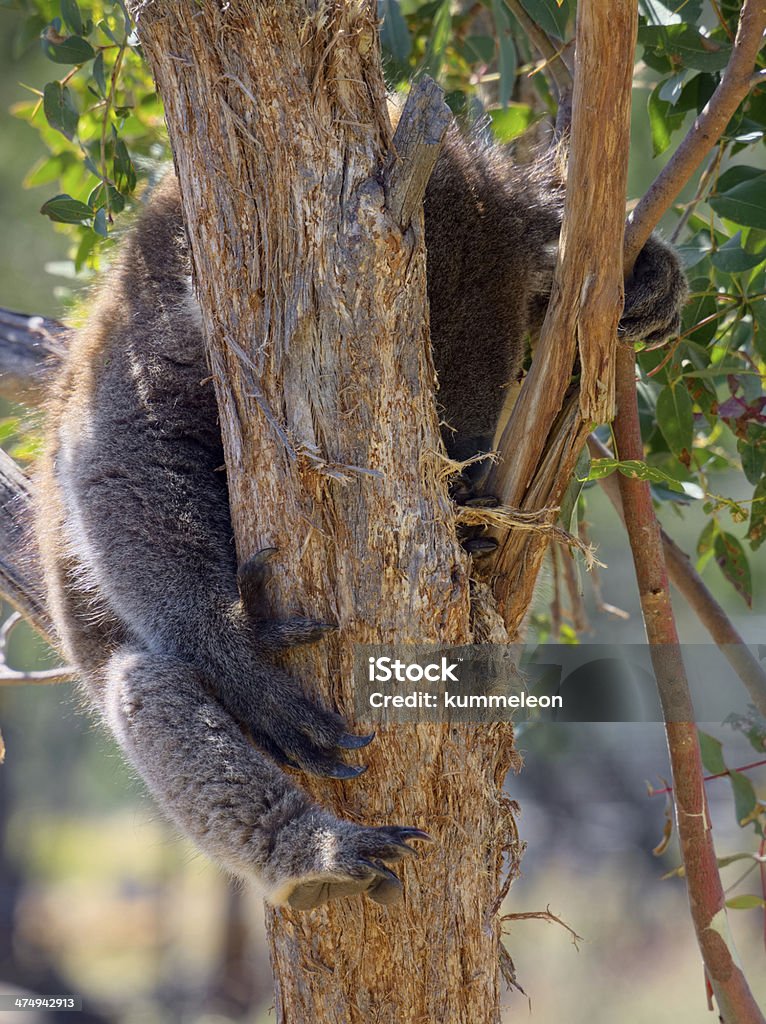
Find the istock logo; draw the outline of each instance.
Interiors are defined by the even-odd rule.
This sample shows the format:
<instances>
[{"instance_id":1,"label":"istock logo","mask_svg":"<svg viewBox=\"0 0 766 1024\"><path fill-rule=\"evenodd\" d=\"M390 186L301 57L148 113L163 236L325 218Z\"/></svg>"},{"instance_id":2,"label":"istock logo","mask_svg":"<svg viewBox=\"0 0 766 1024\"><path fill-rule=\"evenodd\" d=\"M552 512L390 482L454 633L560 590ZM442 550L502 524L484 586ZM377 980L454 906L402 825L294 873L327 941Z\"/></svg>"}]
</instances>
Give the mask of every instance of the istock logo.
<instances>
[{"instance_id":1,"label":"istock logo","mask_svg":"<svg viewBox=\"0 0 766 1024\"><path fill-rule=\"evenodd\" d=\"M393 660L389 657L369 657L369 682L388 682L393 679L399 682L416 682L424 680L431 682L460 682L455 674L457 663L448 664L447 658L442 657L439 663L431 663L423 665L405 662L398 659Z\"/></svg>"}]
</instances>

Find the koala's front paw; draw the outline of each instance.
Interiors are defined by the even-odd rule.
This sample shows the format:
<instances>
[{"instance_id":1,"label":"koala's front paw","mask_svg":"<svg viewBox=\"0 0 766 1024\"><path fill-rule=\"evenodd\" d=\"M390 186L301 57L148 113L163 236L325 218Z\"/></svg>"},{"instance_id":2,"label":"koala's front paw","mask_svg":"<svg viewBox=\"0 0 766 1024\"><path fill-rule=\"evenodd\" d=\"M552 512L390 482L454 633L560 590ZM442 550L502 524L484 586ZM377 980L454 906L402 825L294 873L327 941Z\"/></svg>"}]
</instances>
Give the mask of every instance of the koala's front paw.
<instances>
[{"instance_id":1,"label":"koala's front paw","mask_svg":"<svg viewBox=\"0 0 766 1024\"><path fill-rule=\"evenodd\" d=\"M352 766L339 759L342 751L360 749L371 742L375 734L359 736L349 732L346 723L339 715L312 702L292 679L275 667L269 666L267 672L268 677L259 688L258 701L242 718L256 745L280 764L301 769L315 775L340 779L353 779L366 770L366 766Z\"/></svg>"},{"instance_id":2,"label":"koala's front paw","mask_svg":"<svg viewBox=\"0 0 766 1024\"><path fill-rule=\"evenodd\" d=\"M497 549L498 543L496 539L486 536L484 526L476 525L458 524L458 538L464 550L476 558L486 557ZM466 508L493 508L500 504L496 496L477 494L477 489L467 475L461 474L452 484L450 493L453 500L459 505Z\"/></svg>"},{"instance_id":3,"label":"koala's front paw","mask_svg":"<svg viewBox=\"0 0 766 1024\"><path fill-rule=\"evenodd\" d=\"M299 617L283 620L272 620L266 617L267 604L266 586L271 576L271 563L277 552L277 548L269 547L260 550L245 561L237 571L237 583L242 607L251 624L254 640L259 648L274 651L290 647L317 642L329 633L338 629L335 625L308 618Z\"/></svg>"},{"instance_id":4,"label":"koala's front paw","mask_svg":"<svg viewBox=\"0 0 766 1024\"><path fill-rule=\"evenodd\" d=\"M407 844L406 840L433 841L427 833L417 828L390 826L375 828L361 827L344 821L338 830L317 833L313 838L316 862L314 869L303 875L283 883L271 898L274 903L284 903L296 910L306 910L318 907L334 899L363 893L379 904L392 905L401 899L402 887L398 876L383 862L395 863L408 855L416 855L417 851Z\"/></svg>"},{"instance_id":5,"label":"koala's front paw","mask_svg":"<svg viewBox=\"0 0 766 1024\"><path fill-rule=\"evenodd\" d=\"M621 336L629 341L661 341L678 332L681 321L681 311L688 294L686 279L677 253L656 235L652 235L637 258L631 278L626 282L624 307L618 330Z\"/></svg>"}]
</instances>

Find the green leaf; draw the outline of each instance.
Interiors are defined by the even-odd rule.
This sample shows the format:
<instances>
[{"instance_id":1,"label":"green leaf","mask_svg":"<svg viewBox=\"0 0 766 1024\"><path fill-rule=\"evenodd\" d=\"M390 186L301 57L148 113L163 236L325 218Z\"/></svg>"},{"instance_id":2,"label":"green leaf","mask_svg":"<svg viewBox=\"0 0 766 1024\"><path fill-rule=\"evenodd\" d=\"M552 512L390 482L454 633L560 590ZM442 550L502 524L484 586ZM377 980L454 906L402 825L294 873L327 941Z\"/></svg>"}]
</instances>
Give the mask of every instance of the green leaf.
<instances>
[{"instance_id":1,"label":"green leaf","mask_svg":"<svg viewBox=\"0 0 766 1024\"><path fill-rule=\"evenodd\" d=\"M699 344L705 345L715 337L718 325L718 319L710 319L717 311L717 306L711 281L704 277L699 277L690 281L689 288L692 295L685 307L682 316L683 333L690 333L694 341Z\"/></svg>"},{"instance_id":2,"label":"green leaf","mask_svg":"<svg viewBox=\"0 0 766 1024\"><path fill-rule=\"evenodd\" d=\"M41 208L41 212L55 222L73 224L90 224L93 214L92 210L85 204L65 194L60 194L47 201Z\"/></svg>"},{"instance_id":3,"label":"green leaf","mask_svg":"<svg viewBox=\"0 0 766 1024\"><path fill-rule=\"evenodd\" d=\"M563 40L566 38L566 29L571 12L570 3L566 0L560 3L555 0L521 0L522 5L527 12L537 25L547 33Z\"/></svg>"},{"instance_id":4,"label":"green leaf","mask_svg":"<svg viewBox=\"0 0 766 1024\"><path fill-rule=\"evenodd\" d=\"M92 72L95 83L99 94L102 98L106 98L106 81L105 76L103 52L99 51L94 61Z\"/></svg>"},{"instance_id":5,"label":"green leaf","mask_svg":"<svg viewBox=\"0 0 766 1024\"><path fill-rule=\"evenodd\" d=\"M758 808L758 803L754 788L749 778L741 772L734 770L730 770L729 775L734 796L736 817L739 825L745 827L749 824Z\"/></svg>"},{"instance_id":6,"label":"green leaf","mask_svg":"<svg viewBox=\"0 0 766 1024\"><path fill-rule=\"evenodd\" d=\"M715 536L719 528L716 520L711 518L703 529L699 536L696 547L696 551L698 556L697 567L698 572L701 572L714 553L714 544Z\"/></svg>"},{"instance_id":7,"label":"green leaf","mask_svg":"<svg viewBox=\"0 0 766 1024\"><path fill-rule=\"evenodd\" d=\"M93 230L99 235L104 238L108 237L108 231L106 217L106 208L101 206L96 213L93 222Z\"/></svg>"},{"instance_id":8,"label":"green leaf","mask_svg":"<svg viewBox=\"0 0 766 1024\"><path fill-rule=\"evenodd\" d=\"M602 479L617 470L627 477L665 485L677 493L685 493L683 486L680 482L666 473L639 460L616 460L612 458L592 459L586 481Z\"/></svg>"},{"instance_id":9,"label":"green leaf","mask_svg":"<svg viewBox=\"0 0 766 1024\"><path fill-rule=\"evenodd\" d=\"M656 406L657 423L671 451L687 468L690 467L693 437L693 407L691 399L685 386L681 383L675 383L662 389L658 396Z\"/></svg>"},{"instance_id":10,"label":"green leaf","mask_svg":"<svg viewBox=\"0 0 766 1024\"><path fill-rule=\"evenodd\" d=\"M743 894L738 896L732 897L725 901L728 909L757 909L766 907L766 899L750 894Z\"/></svg>"},{"instance_id":11,"label":"green leaf","mask_svg":"<svg viewBox=\"0 0 766 1024\"><path fill-rule=\"evenodd\" d=\"M756 267L766 259L766 252L754 253L748 252L743 249L741 243L742 232L739 231L715 252L711 255L711 261L716 268L725 273L741 273Z\"/></svg>"},{"instance_id":12,"label":"green leaf","mask_svg":"<svg viewBox=\"0 0 766 1024\"><path fill-rule=\"evenodd\" d=\"M728 62L732 46L717 39L702 35L694 26L681 24L643 26L639 28L638 41L652 48L657 53L668 57L673 68L677 70L678 66L708 72L722 71Z\"/></svg>"},{"instance_id":13,"label":"green leaf","mask_svg":"<svg viewBox=\"0 0 766 1024\"><path fill-rule=\"evenodd\" d=\"M445 51L451 39L452 29L451 0L442 0L434 17L431 31L421 69L422 72L430 75L434 78L438 78L442 68Z\"/></svg>"},{"instance_id":14,"label":"green leaf","mask_svg":"<svg viewBox=\"0 0 766 1024\"><path fill-rule=\"evenodd\" d=\"M487 65L491 63L494 58L496 49L495 40L490 36L483 36L471 35L466 38L461 53L469 63L473 64L478 62Z\"/></svg>"},{"instance_id":15,"label":"green leaf","mask_svg":"<svg viewBox=\"0 0 766 1024\"><path fill-rule=\"evenodd\" d=\"M748 423L745 436L737 439L737 451L740 456L743 471L749 483L756 487L766 470L766 429L762 424L754 423Z\"/></svg>"},{"instance_id":16,"label":"green leaf","mask_svg":"<svg viewBox=\"0 0 766 1024\"><path fill-rule=\"evenodd\" d=\"M126 146L122 139L117 138L115 142L114 153L114 176L118 187L128 193L131 193L135 188L137 179L134 167Z\"/></svg>"},{"instance_id":17,"label":"green leaf","mask_svg":"<svg viewBox=\"0 0 766 1024\"><path fill-rule=\"evenodd\" d=\"M63 20L75 35L80 36L83 34L83 21L76 0L61 0L61 12Z\"/></svg>"},{"instance_id":18,"label":"green leaf","mask_svg":"<svg viewBox=\"0 0 766 1024\"><path fill-rule=\"evenodd\" d=\"M709 204L718 215L741 225L759 228L766 228L766 172L741 182L724 193L719 193L709 199Z\"/></svg>"},{"instance_id":19,"label":"green leaf","mask_svg":"<svg viewBox=\"0 0 766 1024\"><path fill-rule=\"evenodd\" d=\"M499 100L502 108L506 108L510 100L515 81L517 65L516 49L511 31L511 24L507 9L502 0L492 0L492 9L499 49L499 56L498 67L500 76L499 89Z\"/></svg>"},{"instance_id":20,"label":"green leaf","mask_svg":"<svg viewBox=\"0 0 766 1024\"><path fill-rule=\"evenodd\" d=\"M96 211L106 206L106 192L102 181L93 189L88 198L87 203L91 210ZM113 213L121 213L125 206L125 197L112 185L108 185L109 206Z\"/></svg>"},{"instance_id":21,"label":"green leaf","mask_svg":"<svg viewBox=\"0 0 766 1024\"><path fill-rule=\"evenodd\" d=\"M670 146L672 133L681 127L685 118L685 113L675 113L671 104L660 97L661 85L658 85L650 94L648 102L648 110L653 147L653 154L656 158Z\"/></svg>"},{"instance_id":22,"label":"green leaf","mask_svg":"<svg viewBox=\"0 0 766 1024\"><path fill-rule=\"evenodd\" d=\"M746 538L750 544L751 550L756 551L766 539L766 478L762 478L754 490L749 524Z\"/></svg>"},{"instance_id":23,"label":"green leaf","mask_svg":"<svg viewBox=\"0 0 766 1024\"><path fill-rule=\"evenodd\" d=\"M81 37L74 35L59 41L53 39L50 33L42 37L42 45L43 51L48 58L56 63L71 65L80 65L94 58L96 52L87 40Z\"/></svg>"},{"instance_id":24,"label":"green leaf","mask_svg":"<svg viewBox=\"0 0 766 1024\"><path fill-rule=\"evenodd\" d=\"M505 143L522 134L532 122L534 115L533 109L528 104L512 103L505 109L496 108L489 111L489 116L491 120L493 135L498 142Z\"/></svg>"},{"instance_id":25,"label":"green leaf","mask_svg":"<svg viewBox=\"0 0 766 1024\"><path fill-rule=\"evenodd\" d=\"M407 24L402 14L398 0L379 0L378 7L378 15L382 22L381 29L381 42L384 49L390 53L394 60L402 64L406 63L412 49L412 41Z\"/></svg>"},{"instance_id":26,"label":"green leaf","mask_svg":"<svg viewBox=\"0 0 766 1024\"><path fill-rule=\"evenodd\" d=\"M721 531L716 534L714 542L715 559L724 576L734 587L749 607L752 607L752 587L750 567L744 550L738 539L732 534Z\"/></svg>"},{"instance_id":27,"label":"green leaf","mask_svg":"<svg viewBox=\"0 0 766 1024\"><path fill-rule=\"evenodd\" d=\"M709 234L706 230L705 232L698 232L690 239L681 244L676 246L676 250L681 257L685 270L689 270L704 260L712 251L712 242Z\"/></svg>"},{"instance_id":28,"label":"green leaf","mask_svg":"<svg viewBox=\"0 0 766 1024\"><path fill-rule=\"evenodd\" d=\"M704 732L698 729L698 735L702 760L705 770L712 775L717 775L727 771L727 767L723 758L721 741L711 735Z\"/></svg>"},{"instance_id":29,"label":"green leaf","mask_svg":"<svg viewBox=\"0 0 766 1024\"><path fill-rule=\"evenodd\" d=\"M727 192L734 187L745 182L750 181L763 175L764 171L760 168L742 164L731 167L719 176L716 185L716 193L721 194Z\"/></svg>"},{"instance_id":30,"label":"green leaf","mask_svg":"<svg viewBox=\"0 0 766 1024\"><path fill-rule=\"evenodd\" d=\"M47 83L44 88L43 108L46 119L51 126L71 141L76 134L79 118L79 114L69 89L56 81Z\"/></svg>"}]
</instances>

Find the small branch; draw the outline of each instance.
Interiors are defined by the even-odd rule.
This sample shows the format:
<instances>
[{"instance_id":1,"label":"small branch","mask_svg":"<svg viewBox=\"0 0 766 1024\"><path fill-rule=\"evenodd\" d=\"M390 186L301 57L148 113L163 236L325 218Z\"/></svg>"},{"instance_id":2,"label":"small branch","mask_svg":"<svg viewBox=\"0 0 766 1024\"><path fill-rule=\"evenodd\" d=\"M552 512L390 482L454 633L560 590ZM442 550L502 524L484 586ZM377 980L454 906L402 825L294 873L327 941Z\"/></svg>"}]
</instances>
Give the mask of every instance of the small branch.
<instances>
[{"instance_id":1,"label":"small branch","mask_svg":"<svg viewBox=\"0 0 766 1024\"><path fill-rule=\"evenodd\" d=\"M730 776L732 771L739 773L766 765L766 760L760 760L755 762L751 762L728 770L713 774L705 775L703 781L706 782ZM671 786L667 786L661 789L650 789L649 796L654 796L671 793L673 790Z\"/></svg>"},{"instance_id":2,"label":"small branch","mask_svg":"<svg viewBox=\"0 0 766 1024\"><path fill-rule=\"evenodd\" d=\"M40 586L40 574L33 555L34 547L31 534L32 504L30 482L24 473L4 451L0 450L0 593L50 644L55 644L53 627L46 610Z\"/></svg>"},{"instance_id":3,"label":"small branch","mask_svg":"<svg viewBox=\"0 0 766 1024\"><path fill-rule=\"evenodd\" d=\"M665 167L631 213L625 235L625 258L627 270L631 268L653 229L697 168L710 148L717 142L740 104L754 86L764 83L763 72L753 74L766 26L766 4L761 0L744 0L732 54L720 82L713 95Z\"/></svg>"},{"instance_id":4,"label":"small branch","mask_svg":"<svg viewBox=\"0 0 766 1024\"><path fill-rule=\"evenodd\" d=\"M4 668L0 670L0 687L24 685L49 685L69 683L78 678L78 672L73 668L66 665L56 669L37 671L25 672Z\"/></svg>"},{"instance_id":5,"label":"small branch","mask_svg":"<svg viewBox=\"0 0 766 1024\"><path fill-rule=\"evenodd\" d=\"M421 206L428 182L442 146L445 134L452 120L452 114L444 99L443 91L429 76L423 76L411 89L398 123L392 145L392 156L385 175L385 183L388 208L403 230L407 229L414 214Z\"/></svg>"},{"instance_id":6,"label":"small branch","mask_svg":"<svg viewBox=\"0 0 766 1024\"><path fill-rule=\"evenodd\" d=\"M531 366L499 445L506 458L492 471L487 487L505 504L526 509L559 503L593 422L611 418L613 407L613 368L617 324L622 301L621 248L628 153L632 65L637 27L637 10L633 3L614 0L608 5L583 2L578 8L576 63L570 162L563 224L551 300ZM520 623L546 544L539 541L522 541L512 533L503 540L492 568L497 575L497 599L511 631ZM580 395L568 394L578 343L582 370Z\"/></svg>"},{"instance_id":7,"label":"small branch","mask_svg":"<svg viewBox=\"0 0 766 1024\"><path fill-rule=\"evenodd\" d=\"M766 672L751 652L722 607L717 601L693 566L689 558L665 531L661 529L660 534L670 580L687 601L742 681L751 699L761 714L766 716ZM617 473L599 481L624 524L625 517ZM594 435L590 435L588 445L592 455L597 458L614 458L613 453Z\"/></svg>"},{"instance_id":8,"label":"small branch","mask_svg":"<svg viewBox=\"0 0 766 1024\"><path fill-rule=\"evenodd\" d=\"M528 14L519 0L506 0L506 4L512 12L527 36L545 62L544 69L555 93L559 107L566 106L571 96L573 77L572 70L565 61L563 47L555 43L536 23Z\"/></svg>"},{"instance_id":9,"label":"small branch","mask_svg":"<svg viewBox=\"0 0 766 1024\"><path fill-rule=\"evenodd\" d=\"M10 401L35 404L39 401L46 364L60 359L64 351L66 327L58 321L40 316L23 314L0 308L0 396Z\"/></svg>"}]
</instances>

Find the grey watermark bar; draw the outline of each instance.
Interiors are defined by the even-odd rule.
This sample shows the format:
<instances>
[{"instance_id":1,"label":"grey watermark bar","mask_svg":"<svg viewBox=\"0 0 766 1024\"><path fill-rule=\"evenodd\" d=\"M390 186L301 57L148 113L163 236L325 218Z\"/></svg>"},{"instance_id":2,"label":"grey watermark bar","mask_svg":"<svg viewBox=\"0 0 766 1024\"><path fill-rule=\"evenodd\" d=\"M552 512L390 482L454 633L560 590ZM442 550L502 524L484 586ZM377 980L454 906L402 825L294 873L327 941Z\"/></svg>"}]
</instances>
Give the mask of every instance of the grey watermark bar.
<instances>
[{"instance_id":1,"label":"grey watermark bar","mask_svg":"<svg viewBox=\"0 0 766 1024\"><path fill-rule=\"evenodd\" d=\"M30 1011L35 1012L42 1011L46 1012L59 1011L82 1011L82 997L72 995L51 995L41 996L14 994L0 994L0 1011Z\"/></svg>"},{"instance_id":2,"label":"grey watermark bar","mask_svg":"<svg viewBox=\"0 0 766 1024\"><path fill-rule=\"evenodd\" d=\"M642 644L620 645L591 644L485 645L453 647L430 645L357 645L354 666L356 718L363 723L531 721L554 722L661 722L663 718L654 674L661 664L672 664L668 648ZM679 647L691 689L696 722L720 722L732 714L748 715L749 698L727 656L735 652L709 644L686 644ZM688 718L685 703L679 699L678 709L666 707L666 717L673 722ZM766 664L766 646L750 645L752 655Z\"/></svg>"}]
</instances>

